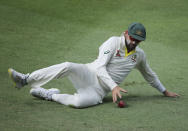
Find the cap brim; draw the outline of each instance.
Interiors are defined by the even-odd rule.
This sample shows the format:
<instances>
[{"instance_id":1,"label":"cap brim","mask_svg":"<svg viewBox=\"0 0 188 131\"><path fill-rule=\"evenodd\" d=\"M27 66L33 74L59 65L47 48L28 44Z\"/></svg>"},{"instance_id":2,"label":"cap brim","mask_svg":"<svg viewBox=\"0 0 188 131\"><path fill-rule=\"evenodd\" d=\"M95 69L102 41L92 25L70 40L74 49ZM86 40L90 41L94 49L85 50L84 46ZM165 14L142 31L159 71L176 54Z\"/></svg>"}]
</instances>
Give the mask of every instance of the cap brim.
<instances>
[{"instance_id":1,"label":"cap brim","mask_svg":"<svg viewBox=\"0 0 188 131\"><path fill-rule=\"evenodd\" d=\"M140 41L144 41L146 39L142 37L131 33L129 31L128 34L129 35L135 39Z\"/></svg>"}]
</instances>

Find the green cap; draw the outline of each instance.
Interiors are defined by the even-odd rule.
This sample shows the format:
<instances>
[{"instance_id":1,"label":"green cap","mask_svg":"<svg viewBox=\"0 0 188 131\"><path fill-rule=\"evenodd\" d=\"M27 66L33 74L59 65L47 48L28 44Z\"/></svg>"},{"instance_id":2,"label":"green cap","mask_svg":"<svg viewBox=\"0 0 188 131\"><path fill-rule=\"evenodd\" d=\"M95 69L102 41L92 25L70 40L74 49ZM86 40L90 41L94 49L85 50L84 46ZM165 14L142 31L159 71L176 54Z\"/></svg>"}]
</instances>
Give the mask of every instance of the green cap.
<instances>
[{"instance_id":1,"label":"green cap","mask_svg":"<svg viewBox=\"0 0 188 131\"><path fill-rule=\"evenodd\" d=\"M140 41L144 41L146 38L146 32L145 27L140 23L135 23L137 22L133 23L128 27L128 35L129 35L135 39Z\"/></svg>"}]
</instances>

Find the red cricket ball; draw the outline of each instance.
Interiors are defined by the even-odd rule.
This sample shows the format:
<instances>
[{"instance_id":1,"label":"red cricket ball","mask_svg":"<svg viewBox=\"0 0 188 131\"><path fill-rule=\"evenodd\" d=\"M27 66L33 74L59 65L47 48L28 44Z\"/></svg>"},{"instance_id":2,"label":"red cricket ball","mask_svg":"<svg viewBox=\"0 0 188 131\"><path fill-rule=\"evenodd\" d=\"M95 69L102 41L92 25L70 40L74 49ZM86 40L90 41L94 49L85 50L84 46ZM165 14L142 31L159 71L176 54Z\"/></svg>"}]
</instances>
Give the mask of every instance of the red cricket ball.
<instances>
[{"instance_id":1,"label":"red cricket ball","mask_svg":"<svg viewBox=\"0 0 188 131\"><path fill-rule=\"evenodd\" d=\"M126 106L125 102L122 100L121 99L118 103L118 107L123 108Z\"/></svg>"}]
</instances>

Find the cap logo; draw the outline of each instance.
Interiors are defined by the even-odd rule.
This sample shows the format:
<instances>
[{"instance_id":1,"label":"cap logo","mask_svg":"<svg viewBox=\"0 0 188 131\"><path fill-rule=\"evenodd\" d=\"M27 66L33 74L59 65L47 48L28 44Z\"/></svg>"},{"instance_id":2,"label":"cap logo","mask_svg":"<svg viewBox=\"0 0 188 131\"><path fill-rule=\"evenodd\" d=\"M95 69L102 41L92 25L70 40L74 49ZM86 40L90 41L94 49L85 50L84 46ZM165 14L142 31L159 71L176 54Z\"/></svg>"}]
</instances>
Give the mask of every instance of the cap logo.
<instances>
[{"instance_id":1,"label":"cap logo","mask_svg":"<svg viewBox=\"0 0 188 131\"><path fill-rule=\"evenodd\" d=\"M142 36L142 32L139 30L137 30L136 33L137 35Z\"/></svg>"}]
</instances>

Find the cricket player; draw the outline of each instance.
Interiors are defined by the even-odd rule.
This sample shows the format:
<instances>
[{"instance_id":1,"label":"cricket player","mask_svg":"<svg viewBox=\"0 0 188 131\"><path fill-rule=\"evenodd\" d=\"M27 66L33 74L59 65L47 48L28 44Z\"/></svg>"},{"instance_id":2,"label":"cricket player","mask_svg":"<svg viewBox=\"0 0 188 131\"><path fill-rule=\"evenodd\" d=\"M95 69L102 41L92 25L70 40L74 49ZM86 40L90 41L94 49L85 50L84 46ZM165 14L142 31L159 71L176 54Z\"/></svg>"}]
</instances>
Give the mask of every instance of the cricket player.
<instances>
[{"instance_id":1,"label":"cricket player","mask_svg":"<svg viewBox=\"0 0 188 131\"><path fill-rule=\"evenodd\" d=\"M148 83L166 96L169 97L176 97L180 95L172 92L167 91L167 90L160 81L158 77L152 70L147 63L146 58L144 51L137 46L146 39L146 31L144 26L140 23L132 23L124 33L120 37L114 36L110 38L101 45L99 49L99 54L97 59L91 63L85 64L80 64L76 63L66 62L41 69L35 71L29 74L23 74L18 72L13 69L9 68L8 72L12 80L15 84L15 88L21 88L28 84L31 87L30 94L36 97L41 98L47 100L54 101L65 105L72 106L76 108L82 108L91 106L96 105L102 102L103 98L110 92L112 92L112 96L113 102L116 102L118 98L122 98L120 91L126 93L127 91L119 87L119 85L126 77L131 71L134 68L138 69ZM53 79L61 79L67 76L74 86L77 91L75 94L61 94L59 89L54 88L46 89L41 87Z\"/></svg>"}]
</instances>

